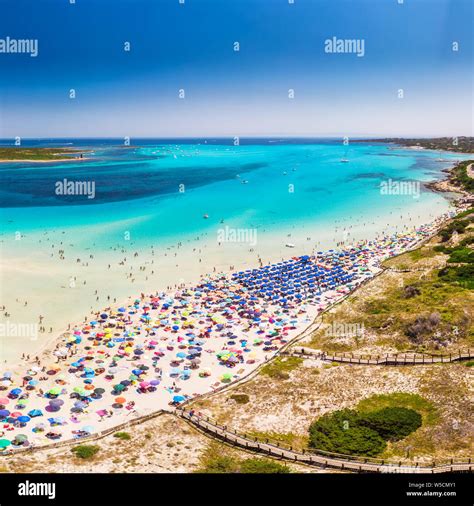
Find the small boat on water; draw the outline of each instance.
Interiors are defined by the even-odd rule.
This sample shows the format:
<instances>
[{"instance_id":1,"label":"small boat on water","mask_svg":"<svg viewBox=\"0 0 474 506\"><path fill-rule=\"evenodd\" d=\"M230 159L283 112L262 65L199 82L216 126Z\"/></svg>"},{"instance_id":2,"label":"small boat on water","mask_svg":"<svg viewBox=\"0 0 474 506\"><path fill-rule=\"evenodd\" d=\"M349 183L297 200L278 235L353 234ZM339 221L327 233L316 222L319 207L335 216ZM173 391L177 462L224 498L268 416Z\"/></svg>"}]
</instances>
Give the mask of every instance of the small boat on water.
<instances>
[{"instance_id":1,"label":"small boat on water","mask_svg":"<svg viewBox=\"0 0 474 506\"><path fill-rule=\"evenodd\" d=\"M293 248L296 246L292 243L286 243L286 244L285 246L289 248Z\"/></svg>"},{"instance_id":2,"label":"small boat on water","mask_svg":"<svg viewBox=\"0 0 474 506\"><path fill-rule=\"evenodd\" d=\"M242 179L241 184L248 184L248 180L243 180Z\"/></svg>"},{"instance_id":3,"label":"small boat on water","mask_svg":"<svg viewBox=\"0 0 474 506\"><path fill-rule=\"evenodd\" d=\"M209 217L209 215L208 214L204 214L203 217L204 219L208 219Z\"/></svg>"},{"instance_id":4,"label":"small boat on water","mask_svg":"<svg viewBox=\"0 0 474 506\"><path fill-rule=\"evenodd\" d=\"M349 159L343 158L339 161L342 163L348 163L349 161Z\"/></svg>"}]
</instances>

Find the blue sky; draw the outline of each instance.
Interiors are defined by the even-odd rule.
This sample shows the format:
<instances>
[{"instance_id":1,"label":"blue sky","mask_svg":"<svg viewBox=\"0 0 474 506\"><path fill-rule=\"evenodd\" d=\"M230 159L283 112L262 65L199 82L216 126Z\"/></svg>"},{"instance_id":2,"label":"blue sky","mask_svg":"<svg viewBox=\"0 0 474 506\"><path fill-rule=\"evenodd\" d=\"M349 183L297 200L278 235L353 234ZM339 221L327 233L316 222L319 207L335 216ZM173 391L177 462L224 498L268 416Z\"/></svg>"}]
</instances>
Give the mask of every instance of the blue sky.
<instances>
[{"instance_id":1,"label":"blue sky","mask_svg":"<svg viewBox=\"0 0 474 506\"><path fill-rule=\"evenodd\" d=\"M296 0L292 6L285 0L186 0L183 6L176 0L77 0L72 6L68 0L0 0L0 38L38 39L39 53L35 59L26 54L0 54L0 137L62 137L73 136L122 137L271 135L284 136L472 135L473 123L473 8L471 0L405 0L401 6L397 0ZM325 39L363 39L366 52L362 58L354 54L329 54L324 51ZM185 89L185 100L178 98L178 90ZM132 45L129 53L123 50L126 40ZM459 52L452 51L453 40L459 43ZM234 41L240 42L240 52L233 51ZM76 91L76 99L69 99L69 89ZM404 99L398 99L397 90L404 89ZM294 99L288 99L288 89L294 89Z\"/></svg>"}]
</instances>

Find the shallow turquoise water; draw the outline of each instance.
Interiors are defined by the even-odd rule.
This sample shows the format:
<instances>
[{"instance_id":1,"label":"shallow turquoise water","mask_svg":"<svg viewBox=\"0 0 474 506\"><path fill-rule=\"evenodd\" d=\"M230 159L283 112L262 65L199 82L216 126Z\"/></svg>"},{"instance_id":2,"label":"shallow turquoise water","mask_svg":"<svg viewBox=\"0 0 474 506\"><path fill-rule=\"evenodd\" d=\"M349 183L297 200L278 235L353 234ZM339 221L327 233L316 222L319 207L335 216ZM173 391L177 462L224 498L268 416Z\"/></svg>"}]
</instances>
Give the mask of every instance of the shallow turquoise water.
<instances>
[{"instance_id":1,"label":"shallow turquoise water","mask_svg":"<svg viewBox=\"0 0 474 506\"><path fill-rule=\"evenodd\" d=\"M384 216L397 209L417 209L421 206L439 205L440 197L422 188L419 198L409 195L381 195L380 183L387 180L428 182L439 177L441 169L469 156L400 148L374 143L343 145L339 142L306 143L302 144L265 141L237 146L221 144L167 144L149 141L142 146L128 149L108 145L90 146L95 152L91 161L44 164L9 163L0 167L3 186L0 196L2 205L1 216L3 233L7 234L17 231L25 233L74 228L79 231L77 242L86 246L93 240L96 247L107 247L121 240L125 231L130 231L135 242L173 242L185 236L213 230L222 223L232 227L264 229L270 231L311 223L314 228L352 216L362 219ZM54 194L55 183L65 178L71 181L91 181L95 183L95 199L88 199L85 195L63 196ZM350 163L341 163L341 158L348 158Z\"/></svg>"}]
</instances>

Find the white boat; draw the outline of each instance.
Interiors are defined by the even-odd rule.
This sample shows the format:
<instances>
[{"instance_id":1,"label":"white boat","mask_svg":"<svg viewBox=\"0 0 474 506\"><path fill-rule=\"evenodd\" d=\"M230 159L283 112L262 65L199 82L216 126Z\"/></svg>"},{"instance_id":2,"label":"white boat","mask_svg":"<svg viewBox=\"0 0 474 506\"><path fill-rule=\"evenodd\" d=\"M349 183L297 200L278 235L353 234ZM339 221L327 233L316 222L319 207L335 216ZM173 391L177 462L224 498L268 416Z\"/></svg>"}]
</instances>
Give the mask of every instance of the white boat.
<instances>
[{"instance_id":1,"label":"white boat","mask_svg":"<svg viewBox=\"0 0 474 506\"><path fill-rule=\"evenodd\" d=\"M292 243L286 243L286 244L285 246L289 248L293 248L296 246Z\"/></svg>"},{"instance_id":2,"label":"white boat","mask_svg":"<svg viewBox=\"0 0 474 506\"><path fill-rule=\"evenodd\" d=\"M348 163L349 161L349 159L343 158L339 161L343 163Z\"/></svg>"}]
</instances>

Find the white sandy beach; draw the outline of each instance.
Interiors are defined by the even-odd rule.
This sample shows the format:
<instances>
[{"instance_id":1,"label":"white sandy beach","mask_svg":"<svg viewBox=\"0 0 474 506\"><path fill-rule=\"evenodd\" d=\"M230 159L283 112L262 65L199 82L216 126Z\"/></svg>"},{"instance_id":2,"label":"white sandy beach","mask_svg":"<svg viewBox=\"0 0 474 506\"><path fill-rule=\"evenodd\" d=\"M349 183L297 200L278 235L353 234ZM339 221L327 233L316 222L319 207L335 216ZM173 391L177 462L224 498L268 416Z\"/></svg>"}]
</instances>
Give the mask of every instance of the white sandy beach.
<instances>
[{"instance_id":1,"label":"white sandy beach","mask_svg":"<svg viewBox=\"0 0 474 506\"><path fill-rule=\"evenodd\" d=\"M32 357L56 340L69 324L82 321L98 309L113 304L121 304L139 294L195 283L203 274L217 272L227 272L232 265L236 270L260 266L259 258L265 264L276 262L294 255L310 254L314 251L332 248L343 242L346 246L358 240L374 238L383 231L390 233L412 230L414 226L431 221L437 214L435 208L430 212L420 205L420 214L406 213L396 209L388 216L382 217L375 216L372 222L358 222L350 216L343 222L333 223L325 230L299 227L281 230L281 234L259 230L257 244L225 242L218 245L216 232L198 237L183 238L182 246L151 244L146 248L138 247L131 241L111 246L108 252L95 252L92 247L86 250L75 245L78 234L84 234L84 230L46 231L22 237L19 241L3 235L0 262L2 276L0 304L5 307L0 320L5 323L37 325L41 314L43 330L34 335L18 336L7 335L0 337L0 354L3 363L12 367L25 352ZM293 244L294 248L285 247L287 243ZM91 232L91 245L95 241ZM59 252L64 249L63 260Z\"/></svg>"},{"instance_id":2,"label":"white sandy beach","mask_svg":"<svg viewBox=\"0 0 474 506\"><path fill-rule=\"evenodd\" d=\"M340 265L339 254L328 253L328 258L336 270L322 266L316 268L335 272L344 264L341 281L332 288L332 281L318 297L306 280L307 267L320 265L317 257L308 263L295 263L300 266L305 295L286 306L286 302L271 303L268 296L260 300L245 284L231 280L232 276L221 277L211 276L197 288L174 290L159 294L139 297L125 307L112 309L103 307L104 314L96 313L84 323L73 326L53 353L49 350L41 355L37 363L22 364L11 373L3 373L1 399L4 423L1 433L4 442L26 433L30 445L41 446L56 439L67 440L82 434L92 434L161 409L169 410L172 402L179 403L238 380L272 357L284 345L302 333L313 321L318 314L380 270L380 261L387 257L410 249L435 230L446 217L441 217L417 231L375 241L366 251L359 246ZM238 293L245 294L244 312L239 311ZM257 319L246 313L256 306L262 318ZM193 368L193 351L197 345L200 359ZM234 359L229 371L227 360L219 358L221 353ZM38 420L43 430L31 430ZM59 412L60 423L53 422ZM343 281L347 273L352 280ZM200 290L208 294L203 300ZM57 398L60 404L52 409ZM206 288L208 281L215 286Z\"/></svg>"}]
</instances>

